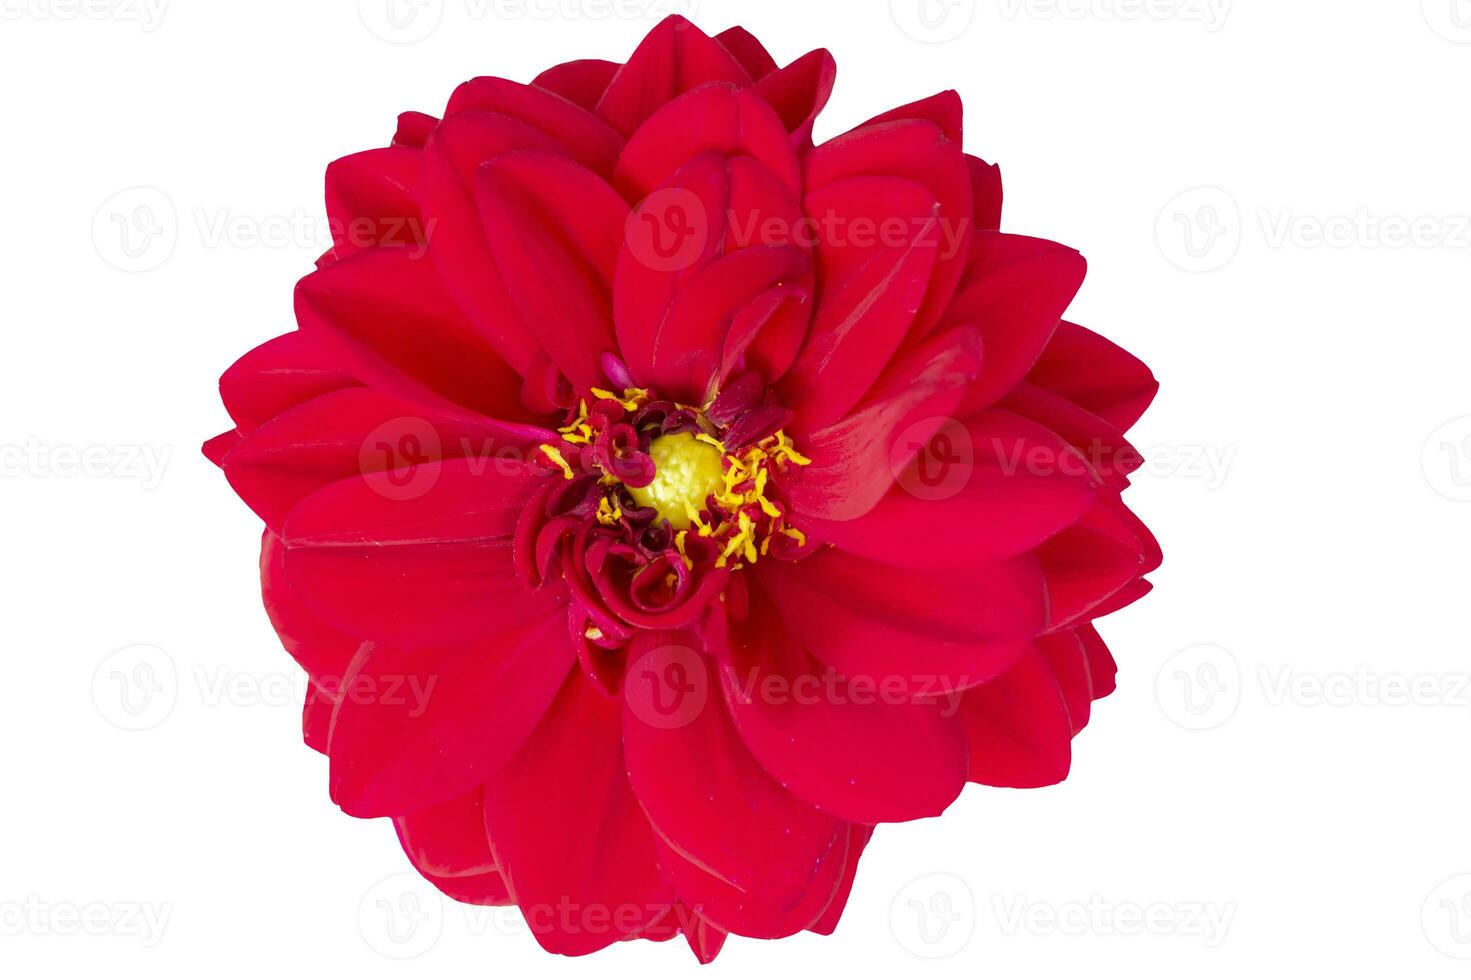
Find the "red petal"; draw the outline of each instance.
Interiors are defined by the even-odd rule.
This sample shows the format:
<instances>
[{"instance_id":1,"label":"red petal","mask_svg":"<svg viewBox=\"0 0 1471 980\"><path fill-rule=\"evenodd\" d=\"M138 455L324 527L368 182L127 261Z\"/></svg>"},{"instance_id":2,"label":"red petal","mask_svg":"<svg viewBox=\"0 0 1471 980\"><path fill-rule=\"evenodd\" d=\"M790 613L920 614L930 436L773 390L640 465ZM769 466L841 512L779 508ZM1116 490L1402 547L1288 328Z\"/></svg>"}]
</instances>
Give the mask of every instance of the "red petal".
<instances>
[{"instance_id":1,"label":"red petal","mask_svg":"<svg viewBox=\"0 0 1471 980\"><path fill-rule=\"evenodd\" d=\"M1145 562L1150 550L1134 533L1133 525L1115 513L1108 500L1101 500L1081 521L1054 537L1039 549L1049 596L1049 622L1054 629L1067 626L1085 617L1092 618L1097 607L1151 569Z\"/></svg>"},{"instance_id":2,"label":"red petal","mask_svg":"<svg viewBox=\"0 0 1471 980\"><path fill-rule=\"evenodd\" d=\"M303 497L337 480L363 474L387 495L412 494L414 467L440 459L470 457L490 470L498 453L524 459L526 448L550 437L550 433L496 422L476 416L444 414L370 388L354 387L328 392L279 415L251 433L224 459L224 473L237 493L272 529L279 530L287 514Z\"/></svg>"},{"instance_id":3,"label":"red petal","mask_svg":"<svg viewBox=\"0 0 1471 980\"><path fill-rule=\"evenodd\" d=\"M1035 559L1030 556L971 568L896 574L890 565L826 549L795 563L763 562L756 570L787 624L813 654L842 675L884 685L918 699L975 686L1006 670L1043 626L1045 606L1041 576Z\"/></svg>"},{"instance_id":4,"label":"red petal","mask_svg":"<svg viewBox=\"0 0 1471 980\"><path fill-rule=\"evenodd\" d=\"M887 122L903 120L924 120L937 126L948 140L958 146L962 144L963 105L959 94L953 90L944 90L928 97L890 110L872 118L857 129Z\"/></svg>"},{"instance_id":5,"label":"red petal","mask_svg":"<svg viewBox=\"0 0 1471 980\"><path fill-rule=\"evenodd\" d=\"M609 173L622 148L623 138L594 113L543 87L523 84L495 77L480 77L461 84L451 96L445 112L446 120L464 113L493 113L532 125L552 139L563 153L587 169L604 176Z\"/></svg>"},{"instance_id":6,"label":"red petal","mask_svg":"<svg viewBox=\"0 0 1471 980\"><path fill-rule=\"evenodd\" d=\"M961 713L970 745L970 780L987 785L1026 788L1050 785L1064 780L1070 767L1072 727L1062 693L1043 656L1032 649L1002 676L963 695Z\"/></svg>"},{"instance_id":7,"label":"red petal","mask_svg":"<svg viewBox=\"0 0 1471 980\"><path fill-rule=\"evenodd\" d=\"M1129 486L1128 476L1143 463L1142 457L1120 431L1102 419L1062 397L1024 381L1011 391L1001 403L1000 407L1035 420L1066 440L1083 454L1103 484L1113 490L1121 490Z\"/></svg>"},{"instance_id":8,"label":"red petal","mask_svg":"<svg viewBox=\"0 0 1471 980\"><path fill-rule=\"evenodd\" d=\"M623 134L630 135L653 113L679 95L706 82L725 81L744 86L751 84L751 78L724 46L707 36L682 16L672 15L661 22L643 40L625 65L618 70L597 105L597 112Z\"/></svg>"},{"instance_id":9,"label":"red petal","mask_svg":"<svg viewBox=\"0 0 1471 980\"><path fill-rule=\"evenodd\" d=\"M756 921L794 932L811 925L832 894L833 882L824 882L823 870L838 838L846 841L846 825L788 794L748 753L719 699L706 657L688 646L681 634L648 631L636 637L631 647L628 685L651 685L652 691L624 695L623 738L631 784L650 821L673 850L725 887L742 894L742 916L700 905L681 881L680 896L722 928L744 934ZM681 699L674 714L657 713L670 694ZM813 887L827 888L820 904L811 911Z\"/></svg>"},{"instance_id":10,"label":"red petal","mask_svg":"<svg viewBox=\"0 0 1471 980\"><path fill-rule=\"evenodd\" d=\"M323 346L302 331L295 331L265 342L239 358L222 376L219 383L221 396L227 411L243 434L285 410L326 392L358 384L351 375L341 369Z\"/></svg>"},{"instance_id":11,"label":"red petal","mask_svg":"<svg viewBox=\"0 0 1471 980\"><path fill-rule=\"evenodd\" d=\"M1094 414L1122 432L1127 431L1143 414L1157 393L1158 383L1146 365L1123 349L1097 334L1073 323L1063 321L1027 377L1027 381L1063 397Z\"/></svg>"},{"instance_id":12,"label":"red petal","mask_svg":"<svg viewBox=\"0 0 1471 980\"><path fill-rule=\"evenodd\" d=\"M758 39L743 27L735 26L715 35L714 39L738 61L752 79L758 79L776 70L777 64Z\"/></svg>"},{"instance_id":13,"label":"red petal","mask_svg":"<svg viewBox=\"0 0 1471 980\"><path fill-rule=\"evenodd\" d=\"M874 828L860 825L853 825L851 829L845 874L831 903L820 919L811 927L811 931L824 935L831 935L836 928L847 903L855 880L860 858L871 838Z\"/></svg>"},{"instance_id":14,"label":"red petal","mask_svg":"<svg viewBox=\"0 0 1471 980\"><path fill-rule=\"evenodd\" d=\"M891 365L869 396L847 418L800 440L801 449L813 460L810 466L790 471L781 481L786 497L796 511L819 520L850 521L869 513L903 472L910 458L946 424L980 365L981 355L974 331L952 331L932 338Z\"/></svg>"},{"instance_id":15,"label":"red petal","mask_svg":"<svg viewBox=\"0 0 1471 980\"><path fill-rule=\"evenodd\" d=\"M846 415L872 385L909 331L937 257L939 236L935 234L938 206L923 186L900 178L860 177L833 183L807 194L803 210L817 228L817 273L822 289L806 344L782 385L786 404L798 413L800 429L811 432L831 424Z\"/></svg>"},{"instance_id":16,"label":"red petal","mask_svg":"<svg viewBox=\"0 0 1471 980\"><path fill-rule=\"evenodd\" d=\"M865 824L909 820L938 815L958 796L966 781L966 747L960 724L946 710L948 703L913 703L911 691L890 692L841 677L812 658L785 626L765 595L752 594L749 618L743 624L732 624L732 658L720 675L726 705L747 748L766 771L790 792L840 819Z\"/></svg>"},{"instance_id":17,"label":"red petal","mask_svg":"<svg viewBox=\"0 0 1471 980\"><path fill-rule=\"evenodd\" d=\"M804 178L809 189L860 176L900 176L923 185L938 204L936 227L928 233L936 245L936 261L914 321L914 334L923 335L941 319L963 274L973 232L973 203L971 177L958 141L948 140L940 128L923 118L903 118L867 124L817 147L804 159Z\"/></svg>"},{"instance_id":18,"label":"red petal","mask_svg":"<svg viewBox=\"0 0 1471 980\"><path fill-rule=\"evenodd\" d=\"M477 785L469 791L408 815L397 817L393 820L401 844L414 866L423 874L444 878L483 874L498 871L486 832L481 788Z\"/></svg>"},{"instance_id":19,"label":"red petal","mask_svg":"<svg viewBox=\"0 0 1471 980\"><path fill-rule=\"evenodd\" d=\"M362 641L333 628L310 611L287 583L285 575L285 550L279 538L268 530L263 534L260 567L263 601L270 621L285 649L312 678L314 688L319 680L335 695L352 659L362 645Z\"/></svg>"},{"instance_id":20,"label":"red petal","mask_svg":"<svg viewBox=\"0 0 1471 980\"><path fill-rule=\"evenodd\" d=\"M1003 186L999 167L967 154L966 161L971 176L974 206L974 223L977 230L998 230L1000 226L1003 200Z\"/></svg>"},{"instance_id":21,"label":"red petal","mask_svg":"<svg viewBox=\"0 0 1471 980\"><path fill-rule=\"evenodd\" d=\"M593 59L583 59L560 64L546 70L533 79L533 84L551 91L588 110L593 110L620 66L618 63Z\"/></svg>"},{"instance_id":22,"label":"red petal","mask_svg":"<svg viewBox=\"0 0 1471 980\"><path fill-rule=\"evenodd\" d=\"M510 546L520 511L544 478L530 467L512 462L460 461L426 464L415 471L417 496L389 498L369 480L354 478L331 484L300 502L287 519L284 532L287 580L314 612L339 630L367 639L418 647L469 639L558 614L565 597L549 590L530 594L514 566Z\"/></svg>"},{"instance_id":23,"label":"red petal","mask_svg":"<svg viewBox=\"0 0 1471 980\"><path fill-rule=\"evenodd\" d=\"M980 378L967 396L967 405L978 410L995 402L1015 386L1033 366L1085 278L1086 262L1078 252L1056 243L995 232L979 232L974 236L964 278L945 316L946 324L974 324L981 329L986 358Z\"/></svg>"},{"instance_id":24,"label":"red petal","mask_svg":"<svg viewBox=\"0 0 1471 980\"><path fill-rule=\"evenodd\" d=\"M520 378L466 320L444 292L431 261L413 258L408 249L374 248L325 267L302 279L296 289L296 313L303 331L331 350L335 360L360 380L424 404L453 412L467 407L494 418L517 419L526 417L519 400Z\"/></svg>"},{"instance_id":25,"label":"red petal","mask_svg":"<svg viewBox=\"0 0 1471 980\"><path fill-rule=\"evenodd\" d=\"M503 157L482 167L476 185L476 197L493 261L516 313L568 379L581 391L605 382L600 357L615 346L609 284L627 209L621 200L601 179L569 162L561 166L548 160L545 153L528 158L518 155L505 163Z\"/></svg>"},{"instance_id":26,"label":"red petal","mask_svg":"<svg viewBox=\"0 0 1471 980\"><path fill-rule=\"evenodd\" d=\"M898 469L897 483L871 511L846 522L804 517L803 530L846 551L908 567L935 568L965 566L981 561L1010 557L1031 550L1078 520L1094 500L1095 478L1083 456L1044 427L1012 413L993 410L960 422L949 421L937 430L908 464Z\"/></svg>"},{"instance_id":27,"label":"red petal","mask_svg":"<svg viewBox=\"0 0 1471 980\"><path fill-rule=\"evenodd\" d=\"M476 329L519 373L526 375L542 350L539 343L510 305L503 282L496 273L473 194L474 181L483 162L502 153L525 149L562 153L562 148L541 130L521 120L486 112L465 112L441 124L427 144L420 205L430 241L430 253L446 289Z\"/></svg>"},{"instance_id":28,"label":"red petal","mask_svg":"<svg viewBox=\"0 0 1471 980\"><path fill-rule=\"evenodd\" d=\"M326 173L326 207L336 258L341 258L374 246L406 247L421 255L427 242L417 200L417 188L423 163L421 150L406 146L393 146L356 153L330 163Z\"/></svg>"},{"instance_id":29,"label":"red petal","mask_svg":"<svg viewBox=\"0 0 1471 980\"><path fill-rule=\"evenodd\" d=\"M1074 631L1082 643L1087 657L1094 700L1100 699L1112 693L1116 687L1117 666L1108 648L1092 624L1083 624Z\"/></svg>"},{"instance_id":30,"label":"red petal","mask_svg":"<svg viewBox=\"0 0 1471 980\"><path fill-rule=\"evenodd\" d=\"M830 53L822 48L808 53L787 66L759 79L753 90L772 106L791 135L792 143L800 153L811 149L811 136L815 119L829 100L836 79L836 64Z\"/></svg>"},{"instance_id":31,"label":"red petal","mask_svg":"<svg viewBox=\"0 0 1471 980\"><path fill-rule=\"evenodd\" d=\"M406 146L421 149L439 122L438 118L419 111L407 111L399 114L395 134L392 141L393 146Z\"/></svg>"},{"instance_id":32,"label":"red petal","mask_svg":"<svg viewBox=\"0 0 1471 980\"><path fill-rule=\"evenodd\" d=\"M547 951L575 956L589 953L642 930L665 913L672 901L658 873L654 834L629 785L620 738L620 705L602 695L575 670L536 731L513 758L487 780L484 793L487 826L495 855L534 936Z\"/></svg>"},{"instance_id":33,"label":"red petal","mask_svg":"<svg viewBox=\"0 0 1471 980\"><path fill-rule=\"evenodd\" d=\"M778 175L794 195L801 192L800 167L783 124L769 105L751 90L724 83L713 83L696 88L657 110L629 140L617 163L614 181L630 198L639 199L667 183L676 171L701 154L712 150L723 156L750 156Z\"/></svg>"},{"instance_id":34,"label":"red petal","mask_svg":"<svg viewBox=\"0 0 1471 980\"><path fill-rule=\"evenodd\" d=\"M1074 736L1085 727L1089 719L1094 696L1088 666L1088 659L1082 642L1073 631L1038 637L1037 646L1052 672L1067 706L1072 731Z\"/></svg>"},{"instance_id":35,"label":"red petal","mask_svg":"<svg viewBox=\"0 0 1471 980\"><path fill-rule=\"evenodd\" d=\"M563 617L556 616L515 633L486 632L481 638L444 648L367 647L355 660L344 681L343 694L333 721L330 743L332 797L350 816L367 817L412 813L475 787L519 748L545 712L576 659Z\"/></svg>"}]
</instances>

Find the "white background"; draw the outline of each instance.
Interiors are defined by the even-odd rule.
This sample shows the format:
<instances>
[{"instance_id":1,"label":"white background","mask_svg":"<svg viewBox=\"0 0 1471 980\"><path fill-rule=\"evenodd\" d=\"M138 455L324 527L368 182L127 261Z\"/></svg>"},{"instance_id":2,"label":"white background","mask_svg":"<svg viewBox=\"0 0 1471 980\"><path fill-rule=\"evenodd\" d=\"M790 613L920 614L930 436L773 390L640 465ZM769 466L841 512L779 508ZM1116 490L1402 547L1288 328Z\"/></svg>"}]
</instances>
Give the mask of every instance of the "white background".
<instances>
[{"instance_id":1,"label":"white background","mask_svg":"<svg viewBox=\"0 0 1471 980\"><path fill-rule=\"evenodd\" d=\"M255 591L258 524L196 447L227 425L214 380L239 353L291 327L291 286L323 248L320 175L331 158L388 141L398 110L439 111L455 83L481 73L521 80L572 56L622 60L663 12L689 12L710 33L742 22L784 62L822 45L839 59L838 88L817 135L828 137L889 106L955 86L966 100L966 148L1004 167L1007 230L1062 240L1087 254L1091 274L1071 314L1141 355L1164 385L1135 439L1150 459L1130 497L1166 548L1154 594L1102 626L1121 663L1119 693L1097 707L1064 786L1026 793L970 788L942 819L880 830L837 935L764 943L734 939L706 976L905 975L948 977L1397 975L1464 977L1471 946L1470 869L1466 620L1471 513L1470 160L1466 97L1471 76L1471 2L1454 0L950 0L836 1L429 0L395 32L384 1L1 0L3 353L0 357L0 599L5 613L0 700L0 972L20 976L674 976L697 972L683 944L625 944L581 962L545 956L513 916L443 903L410 875L387 822L350 820L326 798L326 762L299 741L299 674L271 634ZM389 933L383 911L417 902L420 917Z\"/></svg>"}]
</instances>

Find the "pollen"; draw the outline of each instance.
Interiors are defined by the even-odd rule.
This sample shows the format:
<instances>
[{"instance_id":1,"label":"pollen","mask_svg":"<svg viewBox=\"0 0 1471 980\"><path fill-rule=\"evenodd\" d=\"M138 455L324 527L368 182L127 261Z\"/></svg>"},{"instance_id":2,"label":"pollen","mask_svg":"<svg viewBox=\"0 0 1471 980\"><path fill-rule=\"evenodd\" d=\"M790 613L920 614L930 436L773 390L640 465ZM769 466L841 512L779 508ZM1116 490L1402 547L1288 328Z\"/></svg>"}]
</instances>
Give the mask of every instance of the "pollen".
<instances>
[{"instance_id":1,"label":"pollen","mask_svg":"<svg viewBox=\"0 0 1471 980\"><path fill-rule=\"evenodd\" d=\"M685 432L659 436L651 442L649 453L655 465L655 477L647 487L628 488L628 492L639 506L652 507L676 529L687 529L705 506L707 498L722 492L725 485L723 452L718 442Z\"/></svg>"}]
</instances>

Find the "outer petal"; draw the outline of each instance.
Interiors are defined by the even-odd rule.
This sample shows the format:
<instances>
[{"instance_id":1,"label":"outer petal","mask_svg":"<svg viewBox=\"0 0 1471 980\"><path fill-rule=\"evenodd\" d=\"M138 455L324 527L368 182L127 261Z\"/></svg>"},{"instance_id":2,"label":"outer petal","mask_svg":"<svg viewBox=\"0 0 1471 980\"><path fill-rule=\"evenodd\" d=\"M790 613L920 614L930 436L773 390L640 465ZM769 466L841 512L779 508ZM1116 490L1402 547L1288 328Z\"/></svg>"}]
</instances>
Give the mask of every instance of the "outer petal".
<instances>
[{"instance_id":1,"label":"outer petal","mask_svg":"<svg viewBox=\"0 0 1471 980\"><path fill-rule=\"evenodd\" d=\"M336 258L341 258L377 245L409 248L420 255L426 247L427 238L418 206L417 191L424 155L419 149L406 146L392 146L357 153L336 160L328 167L326 175L326 207Z\"/></svg>"},{"instance_id":2,"label":"outer petal","mask_svg":"<svg viewBox=\"0 0 1471 980\"><path fill-rule=\"evenodd\" d=\"M1097 334L1073 323L1063 321L1027 377L1027 381L1069 400L1123 432L1127 431L1147 409L1158 390L1158 383L1146 365L1123 349Z\"/></svg>"},{"instance_id":3,"label":"outer petal","mask_svg":"<svg viewBox=\"0 0 1471 980\"><path fill-rule=\"evenodd\" d=\"M469 460L426 464L415 473L425 488L419 496L396 500L385 496L367 480L355 478L328 485L299 503L285 523L286 579L317 615L344 632L367 639L418 647L469 639L522 623L551 617L565 600L550 590L530 594L514 567L510 546L521 509L545 477L528 466L501 461L487 474Z\"/></svg>"},{"instance_id":4,"label":"outer petal","mask_svg":"<svg viewBox=\"0 0 1471 980\"><path fill-rule=\"evenodd\" d=\"M971 177L958 141L947 137L941 127L927 119L927 115L954 116L953 125L959 127L959 100L937 98L895 110L896 118L875 120L818 147L804 159L804 178L809 189L860 176L900 176L923 185L937 203L936 222L929 234L935 243L936 261L912 323L915 335L923 335L939 321L956 290L970 250L973 209ZM936 103L945 112L926 111L927 103Z\"/></svg>"},{"instance_id":5,"label":"outer petal","mask_svg":"<svg viewBox=\"0 0 1471 980\"><path fill-rule=\"evenodd\" d=\"M792 143L801 153L811 149L813 125L817 116L828 102L836 79L836 64L830 53L823 48L808 53L785 67L760 78L753 89L774 108L791 134Z\"/></svg>"},{"instance_id":6,"label":"outer petal","mask_svg":"<svg viewBox=\"0 0 1471 980\"><path fill-rule=\"evenodd\" d=\"M1009 667L1042 629L1045 608L1042 584L1036 561L1031 556L972 568L896 575L889 565L830 550L820 551L796 563L762 562L755 570L788 625L814 655L849 678L860 677L920 699L980 685Z\"/></svg>"},{"instance_id":7,"label":"outer petal","mask_svg":"<svg viewBox=\"0 0 1471 980\"><path fill-rule=\"evenodd\" d=\"M648 632L637 637L631 647L629 684L667 685L678 676L689 677L679 690L689 690L687 703L676 716L654 715L642 693L624 697L623 736L630 780L638 798L661 837L678 855L720 886L705 894L706 907L693 906L726 930L745 934L759 922L791 933L808 927L828 903L836 883L822 874L839 840L846 844L847 825L796 799L773 780L747 751L715 693L716 680L704 655L693 651L681 634ZM678 886L687 903L693 891L687 874ZM825 891L813 908L813 890ZM742 897L739 906L730 901L732 891Z\"/></svg>"},{"instance_id":8,"label":"outer petal","mask_svg":"<svg viewBox=\"0 0 1471 980\"><path fill-rule=\"evenodd\" d=\"M279 537L268 530L263 534L260 566L263 602L272 625L285 649L312 678L314 688L319 680L335 696L353 658L362 645L362 641L333 628L310 611L290 587L285 578L285 549Z\"/></svg>"},{"instance_id":9,"label":"outer petal","mask_svg":"<svg viewBox=\"0 0 1471 980\"><path fill-rule=\"evenodd\" d=\"M615 74L597 105L597 112L616 129L626 135L632 134L649 116L679 95L706 82L721 81L747 86L752 82L750 76L724 46L707 36L684 17L674 15L665 19L647 35L624 66Z\"/></svg>"},{"instance_id":10,"label":"outer petal","mask_svg":"<svg viewBox=\"0 0 1471 980\"><path fill-rule=\"evenodd\" d=\"M250 433L221 461L226 476L235 492L274 530L279 531L287 514L303 497L337 480L361 475L388 496L412 495L415 466L450 458L469 458L489 470L501 457L524 458L526 449L551 436L534 428L513 426L472 415L450 415L367 387L349 387L326 393L285 412Z\"/></svg>"},{"instance_id":11,"label":"outer petal","mask_svg":"<svg viewBox=\"0 0 1471 980\"><path fill-rule=\"evenodd\" d=\"M225 407L243 435L288 408L330 391L359 383L338 365L328 349L305 333L294 331L263 343L238 359L220 378L220 394Z\"/></svg>"},{"instance_id":12,"label":"outer petal","mask_svg":"<svg viewBox=\"0 0 1471 980\"><path fill-rule=\"evenodd\" d=\"M592 59L583 59L557 65L544 71L533 80L533 84L551 91L588 110L594 109L620 65L614 62Z\"/></svg>"},{"instance_id":13,"label":"outer petal","mask_svg":"<svg viewBox=\"0 0 1471 980\"><path fill-rule=\"evenodd\" d=\"M976 233L964 277L945 315L946 324L974 324L981 328L986 357L982 373L967 398L967 405L978 410L995 402L1019 382L1032 367L1056 329L1062 315L1082 284L1087 264L1078 252L1052 242L993 232Z\"/></svg>"},{"instance_id":14,"label":"outer petal","mask_svg":"<svg viewBox=\"0 0 1471 980\"><path fill-rule=\"evenodd\" d=\"M786 495L792 506L804 515L831 522L851 521L871 511L906 467L910 458L946 425L982 360L974 330L956 330L933 338L892 364L871 393L848 418L802 438L801 445L813 462L783 478Z\"/></svg>"},{"instance_id":15,"label":"outer petal","mask_svg":"<svg viewBox=\"0 0 1471 980\"><path fill-rule=\"evenodd\" d=\"M549 154L533 151L531 158L518 154L483 165L476 182L476 197L490 252L513 309L568 379L581 391L605 382L599 358L614 346L609 282L627 209L617 195L596 176L568 161L560 164Z\"/></svg>"},{"instance_id":16,"label":"outer petal","mask_svg":"<svg viewBox=\"0 0 1471 980\"><path fill-rule=\"evenodd\" d=\"M847 903L855 880L860 858L871 838L874 828L860 825L853 825L851 829L845 874L831 903L820 919L811 927L811 931L824 935L831 935L836 928Z\"/></svg>"},{"instance_id":17,"label":"outer petal","mask_svg":"<svg viewBox=\"0 0 1471 980\"><path fill-rule=\"evenodd\" d=\"M793 194L801 193L801 170L782 122L768 104L749 89L726 83L712 83L687 92L656 111L629 141L618 161L614 182L632 198L640 198L666 183L678 169L700 154L713 150L723 156L750 156L779 176Z\"/></svg>"},{"instance_id":18,"label":"outer petal","mask_svg":"<svg viewBox=\"0 0 1471 980\"><path fill-rule=\"evenodd\" d=\"M302 279L296 289L296 314L303 331L332 352L331 356L358 379L417 402L451 412L469 409L494 418L519 419L526 416L519 403L520 378L462 316L443 289L431 263L403 248L374 248L325 267Z\"/></svg>"},{"instance_id":19,"label":"outer petal","mask_svg":"<svg viewBox=\"0 0 1471 980\"><path fill-rule=\"evenodd\" d=\"M846 522L805 517L803 530L849 552L903 566L926 568L958 567L1022 554L1078 521L1095 497L1096 479L1082 454L1042 426L1011 413L993 409L962 422L947 421L897 473L897 483L871 511Z\"/></svg>"},{"instance_id":20,"label":"outer petal","mask_svg":"<svg viewBox=\"0 0 1471 980\"><path fill-rule=\"evenodd\" d=\"M575 955L590 953L626 936L636 935L665 913L673 900L659 876L653 832L628 783L619 734L619 706L599 693L579 672L573 672L540 726L513 759L489 778L485 786L486 821L494 853L534 936L547 951Z\"/></svg>"},{"instance_id":21,"label":"outer petal","mask_svg":"<svg viewBox=\"0 0 1471 980\"><path fill-rule=\"evenodd\" d=\"M1044 657L1032 649L1002 676L963 695L961 710L970 745L970 780L988 785L1011 787L1038 787L1062 781L1070 769L1072 728L1064 698Z\"/></svg>"},{"instance_id":22,"label":"outer petal","mask_svg":"<svg viewBox=\"0 0 1471 980\"><path fill-rule=\"evenodd\" d=\"M738 61L752 79L759 79L777 69L777 64L759 40L743 27L735 26L715 35L714 39Z\"/></svg>"},{"instance_id":23,"label":"outer petal","mask_svg":"<svg viewBox=\"0 0 1471 980\"><path fill-rule=\"evenodd\" d=\"M916 819L940 814L964 787L966 776L966 747L958 720L946 713L952 702L914 703L910 690L888 691L863 678L842 678L813 659L785 626L765 595L754 594L748 620L732 626L733 656L720 673L727 708L746 746L766 771L791 792L833 816L863 824Z\"/></svg>"},{"instance_id":24,"label":"outer petal","mask_svg":"<svg viewBox=\"0 0 1471 980\"><path fill-rule=\"evenodd\" d=\"M344 682L344 694L334 715L329 746L332 798L351 816L366 817L411 813L475 787L520 747L542 716L576 660L563 617L556 616L515 632L496 633L451 647L410 650L393 647L368 647L357 657Z\"/></svg>"},{"instance_id":25,"label":"outer petal","mask_svg":"<svg viewBox=\"0 0 1471 980\"><path fill-rule=\"evenodd\" d=\"M804 213L816 225L818 278L823 287L806 344L781 386L785 402L798 414L798 428L810 432L829 425L846 415L875 381L910 329L938 255L936 227L939 206L921 185L901 178L859 177L832 183L806 195Z\"/></svg>"},{"instance_id":26,"label":"outer petal","mask_svg":"<svg viewBox=\"0 0 1471 980\"><path fill-rule=\"evenodd\" d=\"M481 791L478 787L468 793L413 814L395 819L395 827L404 850L418 871L445 894L457 901L480 905L505 905L511 902L507 885L496 864L486 835Z\"/></svg>"},{"instance_id":27,"label":"outer petal","mask_svg":"<svg viewBox=\"0 0 1471 980\"><path fill-rule=\"evenodd\" d=\"M553 140L567 156L596 173L605 175L609 172L622 147L623 138L592 112L544 87L523 84L495 77L480 77L461 84L451 96L445 112L446 120L463 113L492 113L518 120L536 127Z\"/></svg>"}]
</instances>

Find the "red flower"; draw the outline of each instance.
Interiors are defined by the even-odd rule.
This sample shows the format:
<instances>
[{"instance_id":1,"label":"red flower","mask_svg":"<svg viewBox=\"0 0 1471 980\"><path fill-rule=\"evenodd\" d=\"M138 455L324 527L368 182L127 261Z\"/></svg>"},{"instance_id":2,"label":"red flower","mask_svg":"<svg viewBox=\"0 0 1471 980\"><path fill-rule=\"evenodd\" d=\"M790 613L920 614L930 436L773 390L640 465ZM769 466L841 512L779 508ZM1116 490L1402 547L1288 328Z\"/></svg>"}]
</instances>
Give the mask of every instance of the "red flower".
<instances>
[{"instance_id":1,"label":"red flower","mask_svg":"<svg viewBox=\"0 0 1471 980\"><path fill-rule=\"evenodd\" d=\"M239 495L266 523L261 566L266 606L283 643L313 679L304 719L307 742L330 756L332 798L354 817L392 817L411 862L446 894L468 903L517 903L546 949L580 955L623 938L685 936L701 960L713 958L728 932L767 938L835 928L873 825L940 814L967 782L1034 787L1062 780L1092 700L1113 690L1115 664L1090 622L1143 596L1159 550L1119 497L1139 459L1122 436L1156 391L1149 370L1117 346L1060 318L1084 278L1084 259L1063 245L999 232L999 171L961 150L961 103L953 91L893 110L815 148L810 131L834 84L833 59L817 50L782 68L741 28L710 38L679 17L655 27L626 64L570 61L525 84L480 77L456 89L441 119L406 112L391 145L338 159L326 174L335 246L296 289L297 329L246 354L220 380L234 429L205 445Z\"/></svg>"}]
</instances>

